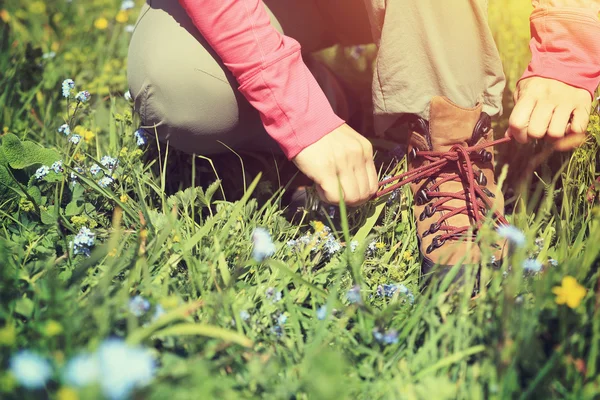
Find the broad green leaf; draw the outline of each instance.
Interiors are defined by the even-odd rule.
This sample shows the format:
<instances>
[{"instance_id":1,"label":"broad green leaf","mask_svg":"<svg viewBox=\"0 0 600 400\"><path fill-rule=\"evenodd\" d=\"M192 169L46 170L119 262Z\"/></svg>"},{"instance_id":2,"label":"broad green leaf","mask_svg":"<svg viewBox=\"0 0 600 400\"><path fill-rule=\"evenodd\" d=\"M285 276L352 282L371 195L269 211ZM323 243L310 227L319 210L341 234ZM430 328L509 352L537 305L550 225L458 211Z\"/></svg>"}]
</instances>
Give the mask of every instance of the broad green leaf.
<instances>
[{"instance_id":1,"label":"broad green leaf","mask_svg":"<svg viewBox=\"0 0 600 400\"><path fill-rule=\"evenodd\" d=\"M16 135L9 133L4 136L2 140L2 148L7 161L10 166L15 169L22 169L37 164L50 165L61 158L58 152L54 150L44 148L33 142L29 141L20 141Z\"/></svg>"}]
</instances>

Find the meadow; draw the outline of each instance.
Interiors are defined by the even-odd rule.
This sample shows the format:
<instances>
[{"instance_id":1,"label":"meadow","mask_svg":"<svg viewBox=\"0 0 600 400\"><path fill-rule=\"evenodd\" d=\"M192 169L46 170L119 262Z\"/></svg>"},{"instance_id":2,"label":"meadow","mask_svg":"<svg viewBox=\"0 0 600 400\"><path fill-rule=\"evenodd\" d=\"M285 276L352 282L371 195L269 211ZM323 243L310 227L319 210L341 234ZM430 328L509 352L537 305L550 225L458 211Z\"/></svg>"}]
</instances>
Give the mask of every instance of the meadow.
<instances>
[{"instance_id":1,"label":"meadow","mask_svg":"<svg viewBox=\"0 0 600 400\"><path fill-rule=\"evenodd\" d=\"M170 168L177 156L137 130L139 123L127 94L126 51L141 2L113 0L6 0L0 4L0 352L0 399L244 399L587 399L600 398L600 187L598 183L600 124L596 100L586 143L571 153L551 153L545 143L500 149L498 174L507 194L513 253L498 271L482 267L484 284L472 299L475 274L468 274L462 288L452 284L452 274L430 286L419 283L420 262L408 188L404 188L394 201L377 201L358 209L317 209L291 224L284 216L282 183L241 169L253 156L240 156L225 170L204 157L185 164L186 181ZM490 19L508 77L505 117L495 123L501 133L511 106L510 90L528 63L528 0L490 0ZM354 57L353 49L335 49L321 54L353 84L363 85L369 57ZM498 232L489 224L482 228L478 239L486 244L498 239ZM241 190L231 196L221 183L228 181Z\"/></svg>"}]
</instances>

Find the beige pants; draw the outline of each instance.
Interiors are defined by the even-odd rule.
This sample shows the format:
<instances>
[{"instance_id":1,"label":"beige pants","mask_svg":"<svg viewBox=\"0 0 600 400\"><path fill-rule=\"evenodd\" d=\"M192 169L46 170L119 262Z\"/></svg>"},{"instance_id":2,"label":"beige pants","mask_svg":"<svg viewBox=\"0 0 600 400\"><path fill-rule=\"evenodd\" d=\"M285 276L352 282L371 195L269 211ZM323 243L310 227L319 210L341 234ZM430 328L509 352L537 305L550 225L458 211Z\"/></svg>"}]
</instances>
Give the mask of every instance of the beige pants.
<instances>
[{"instance_id":1,"label":"beige pants","mask_svg":"<svg viewBox=\"0 0 600 400\"><path fill-rule=\"evenodd\" d=\"M501 62L487 23L487 0L264 0L274 26L281 32L298 40L307 53L339 43L345 45L377 42L379 49L373 82L373 99L376 128L379 133L386 131L403 113L415 113L427 119L429 100L436 95L444 95L460 106L471 107L482 101L484 111L491 115L500 114L502 95L505 83ZM130 45L128 64L128 79L135 106L147 130L158 133L160 139L183 151L200 154L212 154L227 151L220 141L236 149L254 150L277 149L276 144L264 131L258 114L236 89L237 83L202 37L176 0L147 0L138 20Z\"/></svg>"}]
</instances>

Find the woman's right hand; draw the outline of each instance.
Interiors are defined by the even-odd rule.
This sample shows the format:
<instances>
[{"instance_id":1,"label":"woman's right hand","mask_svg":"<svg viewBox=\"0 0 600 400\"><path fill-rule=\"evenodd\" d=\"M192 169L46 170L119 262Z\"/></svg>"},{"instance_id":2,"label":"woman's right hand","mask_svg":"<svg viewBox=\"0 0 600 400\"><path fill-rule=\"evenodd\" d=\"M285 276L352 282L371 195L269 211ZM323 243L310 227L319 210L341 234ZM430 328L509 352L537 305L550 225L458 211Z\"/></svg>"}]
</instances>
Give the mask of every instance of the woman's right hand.
<instances>
[{"instance_id":1,"label":"woman's right hand","mask_svg":"<svg viewBox=\"0 0 600 400\"><path fill-rule=\"evenodd\" d=\"M316 183L319 196L324 202L337 205L340 201L338 178L342 189L345 204L352 206L357 206L369 200L378 191L378 178L373 159L373 149L371 143L365 138L345 123L300 152L293 160L296 166L306 175Z\"/></svg>"}]
</instances>

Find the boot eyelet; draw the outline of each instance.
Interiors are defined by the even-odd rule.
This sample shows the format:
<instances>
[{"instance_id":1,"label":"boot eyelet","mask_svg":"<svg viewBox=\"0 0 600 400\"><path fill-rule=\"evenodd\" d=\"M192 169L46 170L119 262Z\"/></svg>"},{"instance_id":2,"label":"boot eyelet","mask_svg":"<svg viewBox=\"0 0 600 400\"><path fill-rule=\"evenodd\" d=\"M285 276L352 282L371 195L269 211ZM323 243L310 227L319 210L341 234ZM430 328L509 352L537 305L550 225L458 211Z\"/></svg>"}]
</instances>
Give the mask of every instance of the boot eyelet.
<instances>
[{"instance_id":1,"label":"boot eyelet","mask_svg":"<svg viewBox=\"0 0 600 400\"><path fill-rule=\"evenodd\" d=\"M440 224L436 222L437 223L432 223L429 229L429 232L432 233L436 233L440 228Z\"/></svg>"},{"instance_id":2,"label":"boot eyelet","mask_svg":"<svg viewBox=\"0 0 600 400\"><path fill-rule=\"evenodd\" d=\"M408 160L411 161L415 160L417 156L417 152L415 148L413 147L412 147L408 154Z\"/></svg>"},{"instance_id":3,"label":"boot eyelet","mask_svg":"<svg viewBox=\"0 0 600 400\"><path fill-rule=\"evenodd\" d=\"M424 231L422 235L423 238L427 236L432 232L428 231L430 230L428 229Z\"/></svg>"},{"instance_id":4,"label":"boot eyelet","mask_svg":"<svg viewBox=\"0 0 600 400\"><path fill-rule=\"evenodd\" d=\"M441 235L440 237L439 235L435 237L434 238L432 244L432 245L435 249L439 248L445 244L446 239L440 240Z\"/></svg>"},{"instance_id":5,"label":"boot eyelet","mask_svg":"<svg viewBox=\"0 0 600 400\"><path fill-rule=\"evenodd\" d=\"M487 184L487 179L483 171L481 170L480 169L478 179L478 183L482 186L486 186Z\"/></svg>"},{"instance_id":6,"label":"boot eyelet","mask_svg":"<svg viewBox=\"0 0 600 400\"><path fill-rule=\"evenodd\" d=\"M436 208L429 205L427 205L424 212L425 212L427 217L432 217L437 210L436 209Z\"/></svg>"},{"instance_id":7,"label":"boot eyelet","mask_svg":"<svg viewBox=\"0 0 600 400\"><path fill-rule=\"evenodd\" d=\"M428 215L427 216L426 210L424 211L419 215L419 219L421 222L425 220L426 219ZM426 208L427 210L427 205Z\"/></svg>"},{"instance_id":8,"label":"boot eyelet","mask_svg":"<svg viewBox=\"0 0 600 400\"><path fill-rule=\"evenodd\" d=\"M483 189L482 187L482 190L487 196L491 198L495 198L495 195L488 189L484 187Z\"/></svg>"},{"instance_id":9,"label":"boot eyelet","mask_svg":"<svg viewBox=\"0 0 600 400\"><path fill-rule=\"evenodd\" d=\"M430 200L429 199L425 190L423 189L424 190L420 190L415 197L415 203L420 206L428 202Z\"/></svg>"},{"instance_id":10,"label":"boot eyelet","mask_svg":"<svg viewBox=\"0 0 600 400\"><path fill-rule=\"evenodd\" d=\"M432 252L435 249L431 243L426 249L426 253L428 254Z\"/></svg>"}]
</instances>

